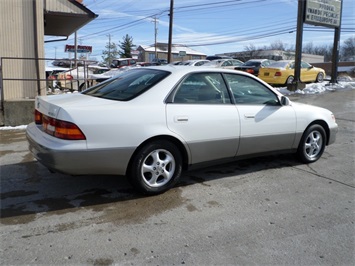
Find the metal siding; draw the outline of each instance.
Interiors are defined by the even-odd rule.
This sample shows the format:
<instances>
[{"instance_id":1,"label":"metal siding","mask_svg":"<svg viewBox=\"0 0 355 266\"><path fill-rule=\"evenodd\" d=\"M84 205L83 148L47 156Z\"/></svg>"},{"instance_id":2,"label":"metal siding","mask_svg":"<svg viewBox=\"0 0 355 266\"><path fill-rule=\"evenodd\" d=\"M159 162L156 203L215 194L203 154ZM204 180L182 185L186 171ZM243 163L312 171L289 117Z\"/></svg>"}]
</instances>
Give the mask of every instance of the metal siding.
<instances>
[{"instance_id":1,"label":"metal siding","mask_svg":"<svg viewBox=\"0 0 355 266\"><path fill-rule=\"evenodd\" d=\"M57 1L49 0L45 0L45 7L46 11L53 12L61 12L79 14L85 14L86 16L86 12L73 4L70 1L66 0L55 0Z\"/></svg>"},{"instance_id":2,"label":"metal siding","mask_svg":"<svg viewBox=\"0 0 355 266\"><path fill-rule=\"evenodd\" d=\"M35 60L24 60L20 58L34 58L35 50L35 44L33 4L33 0L0 0L0 10L1 22L0 24L1 36L6 36L6 38L0 38L0 57L17 57L20 59L6 59L2 60L2 64L3 78L24 79L36 79L36 65ZM15 99L34 98L37 93L37 85L36 81L25 81L21 80L15 81L3 80L4 100ZM44 58L43 15L43 5L42 1L36 1L37 9L37 13L38 45L38 56ZM44 63L40 62L40 72L43 76L40 78L45 78ZM45 82L41 82L41 86L45 86Z\"/></svg>"}]
</instances>

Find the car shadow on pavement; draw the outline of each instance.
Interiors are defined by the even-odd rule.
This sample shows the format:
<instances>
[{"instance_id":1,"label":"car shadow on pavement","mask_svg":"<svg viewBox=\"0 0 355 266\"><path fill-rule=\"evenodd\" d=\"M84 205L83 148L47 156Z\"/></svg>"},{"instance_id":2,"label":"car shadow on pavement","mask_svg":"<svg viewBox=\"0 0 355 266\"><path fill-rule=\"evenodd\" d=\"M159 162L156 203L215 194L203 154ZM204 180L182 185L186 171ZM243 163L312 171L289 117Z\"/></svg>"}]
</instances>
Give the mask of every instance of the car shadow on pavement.
<instances>
[{"instance_id":1,"label":"car shadow on pavement","mask_svg":"<svg viewBox=\"0 0 355 266\"><path fill-rule=\"evenodd\" d=\"M207 166L202 169L199 169L185 172L184 176L182 177L178 186L185 186L194 184L198 183L206 186L208 181L212 181L218 179L230 177L240 180L247 178L247 174L260 172L269 169L274 169L287 167L291 167L302 164L296 159L295 154L281 154L279 155L271 155L263 157L259 157L248 159L239 160L218 165L211 166Z\"/></svg>"},{"instance_id":2,"label":"car shadow on pavement","mask_svg":"<svg viewBox=\"0 0 355 266\"><path fill-rule=\"evenodd\" d=\"M133 206L136 210L137 216L142 216L142 212L149 213L149 208L151 214L180 206L184 201L181 195L183 187L199 184L209 187L208 181L230 177L242 180L246 178L248 173L255 173L263 170L294 166L298 164L293 155L270 156L238 161L215 166L206 167L196 170L184 172L178 183L174 188L163 194L147 197L136 192L130 185L124 176L73 176L50 172L38 162L34 161L2 166L1 173L12 173L1 177L1 222L7 224L26 223L35 219L35 215L48 213L57 214L63 214L77 211L84 208L88 208L101 211L113 204L115 208L123 208L125 212Z\"/></svg>"}]
</instances>

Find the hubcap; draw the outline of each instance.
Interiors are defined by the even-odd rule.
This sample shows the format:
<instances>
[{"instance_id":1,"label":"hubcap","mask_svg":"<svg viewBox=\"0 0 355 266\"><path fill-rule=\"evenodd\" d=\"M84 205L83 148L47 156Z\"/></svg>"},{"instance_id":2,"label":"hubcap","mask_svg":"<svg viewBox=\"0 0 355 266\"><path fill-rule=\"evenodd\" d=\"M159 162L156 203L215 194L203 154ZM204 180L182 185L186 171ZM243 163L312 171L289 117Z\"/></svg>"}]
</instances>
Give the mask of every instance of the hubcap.
<instances>
[{"instance_id":1,"label":"hubcap","mask_svg":"<svg viewBox=\"0 0 355 266\"><path fill-rule=\"evenodd\" d=\"M151 187L160 187L164 185L170 181L174 174L175 170L175 160L172 154L168 151L163 149L158 149L160 150L155 150L150 153L144 160L141 170L141 174L144 182Z\"/></svg>"},{"instance_id":2,"label":"hubcap","mask_svg":"<svg viewBox=\"0 0 355 266\"><path fill-rule=\"evenodd\" d=\"M317 157L320 152L322 148L323 142L322 136L318 131L314 131L310 133L307 138L304 147L304 151L307 156L311 159L313 159Z\"/></svg>"}]
</instances>

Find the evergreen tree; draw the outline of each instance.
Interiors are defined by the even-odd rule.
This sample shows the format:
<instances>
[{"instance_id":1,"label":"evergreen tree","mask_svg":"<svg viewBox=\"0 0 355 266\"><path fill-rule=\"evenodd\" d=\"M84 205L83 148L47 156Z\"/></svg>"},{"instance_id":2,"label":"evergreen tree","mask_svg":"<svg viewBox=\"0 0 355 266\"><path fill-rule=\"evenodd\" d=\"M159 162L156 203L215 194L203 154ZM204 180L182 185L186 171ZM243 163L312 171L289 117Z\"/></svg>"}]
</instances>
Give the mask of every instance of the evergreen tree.
<instances>
[{"instance_id":1,"label":"evergreen tree","mask_svg":"<svg viewBox=\"0 0 355 266\"><path fill-rule=\"evenodd\" d=\"M103 51L102 50L103 55L102 58L104 62L107 66L110 66L111 63L114 58L118 58L117 57L119 54L118 47L116 46L118 45L113 42L108 42L105 47L107 49Z\"/></svg>"},{"instance_id":2,"label":"evergreen tree","mask_svg":"<svg viewBox=\"0 0 355 266\"><path fill-rule=\"evenodd\" d=\"M122 38L122 42L120 42L119 47L121 49L119 52L120 57L123 58L131 58L132 56L131 52L132 52L133 47L135 46L133 43L133 38L127 34Z\"/></svg>"}]
</instances>

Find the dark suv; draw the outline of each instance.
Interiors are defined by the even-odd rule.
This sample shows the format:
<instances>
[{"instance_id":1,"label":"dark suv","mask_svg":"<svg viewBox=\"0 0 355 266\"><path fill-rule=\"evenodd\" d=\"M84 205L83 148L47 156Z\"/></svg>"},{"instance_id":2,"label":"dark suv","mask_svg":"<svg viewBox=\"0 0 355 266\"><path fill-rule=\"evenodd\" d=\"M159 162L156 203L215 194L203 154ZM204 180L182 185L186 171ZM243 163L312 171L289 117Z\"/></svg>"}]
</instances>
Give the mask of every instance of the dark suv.
<instances>
[{"instance_id":1,"label":"dark suv","mask_svg":"<svg viewBox=\"0 0 355 266\"><path fill-rule=\"evenodd\" d=\"M120 58L118 59L113 59L110 66L112 68L119 68L131 66L136 65L136 60L131 58Z\"/></svg>"},{"instance_id":2,"label":"dark suv","mask_svg":"<svg viewBox=\"0 0 355 266\"><path fill-rule=\"evenodd\" d=\"M226 56L219 56L215 55L213 56L208 56L207 55L206 60L210 60L210 61L218 59L233 59L232 57Z\"/></svg>"}]
</instances>

